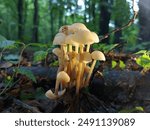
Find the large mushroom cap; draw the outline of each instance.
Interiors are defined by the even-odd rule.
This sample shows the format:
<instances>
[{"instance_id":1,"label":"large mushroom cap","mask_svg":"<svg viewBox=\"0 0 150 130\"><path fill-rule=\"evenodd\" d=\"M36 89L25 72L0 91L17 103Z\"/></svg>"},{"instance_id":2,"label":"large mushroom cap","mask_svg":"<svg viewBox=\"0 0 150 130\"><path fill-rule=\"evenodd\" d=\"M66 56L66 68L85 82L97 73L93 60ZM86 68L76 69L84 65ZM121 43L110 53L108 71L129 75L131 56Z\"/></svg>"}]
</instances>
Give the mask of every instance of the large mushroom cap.
<instances>
[{"instance_id":1,"label":"large mushroom cap","mask_svg":"<svg viewBox=\"0 0 150 130\"><path fill-rule=\"evenodd\" d=\"M69 34L71 35L66 36L65 42L66 44L70 44L74 46L79 46L79 44L76 40L75 42L75 35L73 34Z\"/></svg>"},{"instance_id":2,"label":"large mushroom cap","mask_svg":"<svg viewBox=\"0 0 150 130\"><path fill-rule=\"evenodd\" d=\"M95 51L91 53L92 59L96 60L105 61L106 60L104 54L100 51Z\"/></svg>"},{"instance_id":3,"label":"large mushroom cap","mask_svg":"<svg viewBox=\"0 0 150 130\"><path fill-rule=\"evenodd\" d=\"M70 77L69 76L65 71L62 71L57 74L57 78L58 80L66 83L70 81Z\"/></svg>"},{"instance_id":4,"label":"large mushroom cap","mask_svg":"<svg viewBox=\"0 0 150 130\"><path fill-rule=\"evenodd\" d=\"M55 34L57 35L55 36L53 41L53 45L60 45L65 44L65 40L66 36L64 33L57 33L59 34Z\"/></svg>"}]
</instances>

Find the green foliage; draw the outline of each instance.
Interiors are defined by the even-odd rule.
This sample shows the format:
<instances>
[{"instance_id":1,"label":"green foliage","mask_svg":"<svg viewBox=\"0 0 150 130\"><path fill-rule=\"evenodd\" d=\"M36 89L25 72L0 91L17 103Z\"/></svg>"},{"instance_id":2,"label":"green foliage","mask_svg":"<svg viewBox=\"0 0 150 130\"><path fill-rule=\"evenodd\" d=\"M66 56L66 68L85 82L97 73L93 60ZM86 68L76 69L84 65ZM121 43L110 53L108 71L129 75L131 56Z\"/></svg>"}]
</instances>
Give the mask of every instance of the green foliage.
<instances>
[{"instance_id":1,"label":"green foliage","mask_svg":"<svg viewBox=\"0 0 150 130\"><path fill-rule=\"evenodd\" d=\"M45 92L43 88L42 87L38 87L36 90L35 94L35 98L38 99L45 99L46 97L45 96Z\"/></svg>"},{"instance_id":2,"label":"green foliage","mask_svg":"<svg viewBox=\"0 0 150 130\"><path fill-rule=\"evenodd\" d=\"M150 69L150 51L142 50L134 54L143 54L136 59L136 63L141 66L145 69L148 70L146 69Z\"/></svg>"},{"instance_id":3,"label":"green foliage","mask_svg":"<svg viewBox=\"0 0 150 130\"><path fill-rule=\"evenodd\" d=\"M144 111L143 107L139 106L134 108L128 109L123 109L120 111L118 112L121 113L129 113L140 112L144 112Z\"/></svg>"},{"instance_id":4,"label":"green foliage","mask_svg":"<svg viewBox=\"0 0 150 130\"><path fill-rule=\"evenodd\" d=\"M120 59L118 64L116 61L112 60L111 67L112 65L112 69L116 67L118 66L116 65L118 65L120 69L125 69L126 66L125 63L121 60Z\"/></svg>"},{"instance_id":5,"label":"green foliage","mask_svg":"<svg viewBox=\"0 0 150 130\"><path fill-rule=\"evenodd\" d=\"M15 41L7 40L3 40L5 41L0 41L0 49L9 49L17 47L15 45Z\"/></svg>"},{"instance_id":6,"label":"green foliage","mask_svg":"<svg viewBox=\"0 0 150 130\"><path fill-rule=\"evenodd\" d=\"M34 62L36 62L41 61L45 59L48 53L47 51L36 51L34 54Z\"/></svg>"},{"instance_id":7,"label":"green foliage","mask_svg":"<svg viewBox=\"0 0 150 130\"><path fill-rule=\"evenodd\" d=\"M116 48L115 47L119 44L109 44L101 43L99 44L95 44L92 46L93 48L104 52L107 53L112 50Z\"/></svg>"},{"instance_id":8,"label":"green foliage","mask_svg":"<svg viewBox=\"0 0 150 130\"><path fill-rule=\"evenodd\" d=\"M119 66L122 70L123 69L126 67L125 63L121 60L119 60Z\"/></svg>"},{"instance_id":9,"label":"green foliage","mask_svg":"<svg viewBox=\"0 0 150 130\"><path fill-rule=\"evenodd\" d=\"M113 60L112 61L112 68L115 68L117 66L117 62Z\"/></svg>"},{"instance_id":10,"label":"green foliage","mask_svg":"<svg viewBox=\"0 0 150 130\"><path fill-rule=\"evenodd\" d=\"M59 65L59 61L55 61L51 63L50 66L51 66L55 67Z\"/></svg>"},{"instance_id":11,"label":"green foliage","mask_svg":"<svg viewBox=\"0 0 150 130\"><path fill-rule=\"evenodd\" d=\"M19 74L24 75L28 78L34 82L36 82L36 79L32 72L32 71L29 70L24 68L17 68L16 67L15 72Z\"/></svg>"}]
</instances>

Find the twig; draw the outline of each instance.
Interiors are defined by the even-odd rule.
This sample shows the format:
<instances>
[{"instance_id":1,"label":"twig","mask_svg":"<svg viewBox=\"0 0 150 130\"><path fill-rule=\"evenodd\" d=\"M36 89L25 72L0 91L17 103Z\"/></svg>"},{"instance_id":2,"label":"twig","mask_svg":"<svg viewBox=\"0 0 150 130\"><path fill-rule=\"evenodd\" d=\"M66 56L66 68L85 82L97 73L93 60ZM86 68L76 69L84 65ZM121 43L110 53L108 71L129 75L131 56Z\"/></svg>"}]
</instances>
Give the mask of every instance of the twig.
<instances>
[{"instance_id":1,"label":"twig","mask_svg":"<svg viewBox=\"0 0 150 130\"><path fill-rule=\"evenodd\" d=\"M133 24L138 14L138 11L134 10L135 2L136 1L132 0L132 6L133 4L132 8L134 13L132 17L128 22L128 23L119 28L117 28L104 35L104 36L100 38L100 42L101 41L107 38L113 33L115 33L124 29L127 27L128 27L132 24Z\"/></svg>"}]
</instances>

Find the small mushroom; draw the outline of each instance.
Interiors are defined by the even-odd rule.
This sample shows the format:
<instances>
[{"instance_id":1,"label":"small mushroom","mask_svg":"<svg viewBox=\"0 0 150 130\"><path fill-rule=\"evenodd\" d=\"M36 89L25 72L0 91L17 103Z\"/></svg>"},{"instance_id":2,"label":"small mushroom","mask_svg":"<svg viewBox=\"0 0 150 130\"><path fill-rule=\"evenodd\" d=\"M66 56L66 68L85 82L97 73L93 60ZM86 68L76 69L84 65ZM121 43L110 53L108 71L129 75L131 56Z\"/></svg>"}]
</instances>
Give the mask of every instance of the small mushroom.
<instances>
[{"instance_id":1,"label":"small mushroom","mask_svg":"<svg viewBox=\"0 0 150 130\"><path fill-rule=\"evenodd\" d=\"M63 88L65 86L63 86L66 82L67 84L70 80L70 79L69 75L64 71L62 71L58 73L57 76L55 88L55 95L58 95L58 93L60 82Z\"/></svg>"},{"instance_id":2,"label":"small mushroom","mask_svg":"<svg viewBox=\"0 0 150 130\"><path fill-rule=\"evenodd\" d=\"M97 34L95 32L91 32L91 33L90 37L91 35L89 42L86 43L87 46L86 51L87 52L89 52L90 48L90 45L94 43L98 43L99 42L99 38Z\"/></svg>"},{"instance_id":3,"label":"small mushroom","mask_svg":"<svg viewBox=\"0 0 150 130\"><path fill-rule=\"evenodd\" d=\"M106 60L104 54L100 51L95 51L91 53L92 59L94 60L91 66L89 73L85 82L85 85L88 85L90 78L92 74L94 68L97 60L104 61Z\"/></svg>"},{"instance_id":4,"label":"small mushroom","mask_svg":"<svg viewBox=\"0 0 150 130\"><path fill-rule=\"evenodd\" d=\"M50 99L54 100L59 98L65 94L66 90L66 89L61 90L63 91L58 91L58 95L56 95L51 91L53 90L49 90L45 93L46 97L48 97Z\"/></svg>"}]
</instances>

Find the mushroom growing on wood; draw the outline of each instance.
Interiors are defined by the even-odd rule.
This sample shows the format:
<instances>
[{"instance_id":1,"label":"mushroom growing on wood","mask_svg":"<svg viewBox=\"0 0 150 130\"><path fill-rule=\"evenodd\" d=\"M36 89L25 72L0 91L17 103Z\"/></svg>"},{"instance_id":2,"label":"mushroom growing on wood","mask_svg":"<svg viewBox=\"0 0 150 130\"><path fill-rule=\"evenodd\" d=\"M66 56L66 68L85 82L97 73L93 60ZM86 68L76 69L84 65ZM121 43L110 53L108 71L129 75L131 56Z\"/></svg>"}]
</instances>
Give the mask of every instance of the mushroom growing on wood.
<instances>
[{"instance_id":1,"label":"mushroom growing on wood","mask_svg":"<svg viewBox=\"0 0 150 130\"><path fill-rule=\"evenodd\" d=\"M61 86L62 88L66 86L62 86L64 85L70 81L70 77L69 76L65 71L62 71L58 73L57 76L55 88L55 95L58 95L58 92L60 84L61 84Z\"/></svg>"},{"instance_id":2,"label":"mushroom growing on wood","mask_svg":"<svg viewBox=\"0 0 150 130\"><path fill-rule=\"evenodd\" d=\"M97 60L104 61L106 60L104 54L100 51L95 51L91 53L91 54L93 61L93 62L90 69L89 73L85 82L85 86L87 86L89 82L91 76L94 68L96 64L96 62Z\"/></svg>"}]
</instances>

